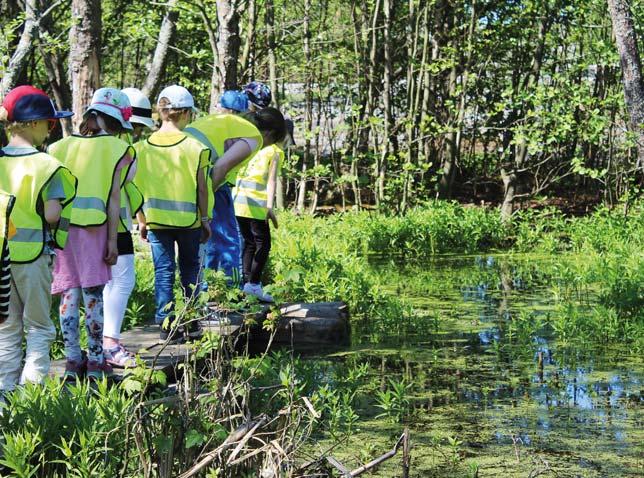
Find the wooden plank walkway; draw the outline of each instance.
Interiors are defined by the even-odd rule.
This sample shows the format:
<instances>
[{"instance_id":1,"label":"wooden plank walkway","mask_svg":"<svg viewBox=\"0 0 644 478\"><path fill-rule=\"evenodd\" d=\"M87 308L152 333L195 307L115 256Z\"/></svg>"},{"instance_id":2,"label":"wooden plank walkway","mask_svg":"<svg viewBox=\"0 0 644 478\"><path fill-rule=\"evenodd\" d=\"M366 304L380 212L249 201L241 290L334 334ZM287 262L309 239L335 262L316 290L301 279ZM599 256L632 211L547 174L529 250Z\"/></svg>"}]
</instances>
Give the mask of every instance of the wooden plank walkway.
<instances>
[{"instance_id":1,"label":"wooden plank walkway","mask_svg":"<svg viewBox=\"0 0 644 478\"><path fill-rule=\"evenodd\" d=\"M313 350L320 347L339 346L349 345L350 339L349 313L346 304L339 302L323 302L308 304L285 304L279 307L280 318L273 341L274 346L285 346L303 350ZM166 344L159 338L159 325L145 325L122 333L121 340L128 350L138 354L140 358L155 369L164 371L169 378L174 376L174 372L178 364L190 357L194 350L189 344ZM238 312L220 310L212 303L210 318L201 321L204 330L234 339L242 333L248 333L250 345L263 349L268 342L270 334L261 328L269 310L269 306L264 306L255 315L256 325L252 327L244 326L244 316ZM65 360L53 361L50 371L51 376L62 377L64 373ZM116 379L127 371L115 369Z\"/></svg>"},{"instance_id":2,"label":"wooden plank walkway","mask_svg":"<svg viewBox=\"0 0 644 478\"><path fill-rule=\"evenodd\" d=\"M121 334L121 339L126 348L132 352L138 354L143 361L150 365L154 362L154 369L163 371L170 375L178 364L185 360L193 352L189 344L166 344L159 337L159 325L147 325L134 328ZM221 335L233 337L241 332L242 327L241 323L223 325L217 321L201 321L204 331L209 331ZM62 377L65 369L65 360L52 361L50 372L50 376L57 377ZM122 376L125 370L121 369L114 369L115 375Z\"/></svg>"}]
</instances>

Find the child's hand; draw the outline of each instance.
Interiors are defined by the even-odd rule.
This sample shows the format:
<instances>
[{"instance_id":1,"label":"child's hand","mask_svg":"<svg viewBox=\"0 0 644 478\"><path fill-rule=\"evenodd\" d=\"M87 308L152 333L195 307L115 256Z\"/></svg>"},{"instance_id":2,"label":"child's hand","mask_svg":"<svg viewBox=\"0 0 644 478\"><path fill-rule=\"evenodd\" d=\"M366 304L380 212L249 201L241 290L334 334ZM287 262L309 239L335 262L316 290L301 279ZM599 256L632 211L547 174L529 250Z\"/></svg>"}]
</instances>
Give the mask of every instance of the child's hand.
<instances>
[{"instance_id":1,"label":"child's hand","mask_svg":"<svg viewBox=\"0 0 644 478\"><path fill-rule=\"evenodd\" d=\"M276 228L274 229L278 229L279 225L278 224L277 218L272 208L269 208L267 212L267 220L270 220L273 225Z\"/></svg>"},{"instance_id":2,"label":"child's hand","mask_svg":"<svg viewBox=\"0 0 644 478\"><path fill-rule=\"evenodd\" d=\"M111 266L116 265L118 257L118 253L117 242L108 240L106 253L104 257L104 260L107 265Z\"/></svg>"},{"instance_id":3,"label":"child's hand","mask_svg":"<svg viewBox=\"0 0 644 478\"><path fill-rule=\"evenodd\" d=\"M148 242L147 235L147 227L145 223L139 223L139 232L141 240L145 241L143 242Z\"/></svg>"},{"instance_id":4,"label":"child's hand","mask_svg":"<svg viewBox=\"0 0 644 478\"><path fill-rule=\"evenodd\" d=\"M202 221L201 224L201 234L200 243L205 244L203 243L209 242L208 241L212 235L212 233L209 222L207 221Z\"/></svg>"}]
</instances>

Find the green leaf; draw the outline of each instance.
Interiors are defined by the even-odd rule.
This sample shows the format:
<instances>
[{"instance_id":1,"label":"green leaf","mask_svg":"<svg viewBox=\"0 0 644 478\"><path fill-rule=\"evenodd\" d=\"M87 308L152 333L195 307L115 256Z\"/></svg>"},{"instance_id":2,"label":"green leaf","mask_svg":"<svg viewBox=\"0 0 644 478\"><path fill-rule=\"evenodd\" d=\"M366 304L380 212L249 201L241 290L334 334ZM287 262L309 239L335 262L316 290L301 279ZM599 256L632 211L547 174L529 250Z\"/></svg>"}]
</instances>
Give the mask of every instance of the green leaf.
<instances>
[{"instance_id":1,"label":"green leaf","mask_svg":"<svg viewBox=\"0 0 644 478\"><path fill-rule=\"evenodd\" d=\"M185 444L185 448L187 449L195 447L202 445L205 441L205 436L199 431L192 429L186 433Z\"/></svg>"}]
</instances>

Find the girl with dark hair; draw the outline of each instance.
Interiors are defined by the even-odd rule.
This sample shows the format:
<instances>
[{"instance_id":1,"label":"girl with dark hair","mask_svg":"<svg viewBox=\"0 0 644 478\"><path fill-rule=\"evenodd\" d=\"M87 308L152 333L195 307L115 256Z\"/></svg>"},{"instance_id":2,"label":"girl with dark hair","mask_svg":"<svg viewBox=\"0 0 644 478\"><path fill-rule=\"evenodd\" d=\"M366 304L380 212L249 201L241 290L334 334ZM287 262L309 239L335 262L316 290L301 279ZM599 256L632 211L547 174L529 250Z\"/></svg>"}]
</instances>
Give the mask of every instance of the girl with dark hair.
<instances>
[{"instance_id":1,"label":"girl with dark hair","mask_svg":"<svg viewBox=\"0 0 644 478\"><path fill-rule=\"evenodd\" d=\"M278 224L273 208L278 173L284 154L281 145L284 135L281 129L272 131L265 145L246 165L237 176L236 186L233 192L235 214L243 239L243 251L242 256L244 283L243 291L247 295L255 296L261 301L270 303L274 301L271 295L264 291L261 282L261 277L270 252L271 244L269 221L277 228ZM258 125L270 125L279 120L274 109L269 108L250 113ZM280 138L279 142L274 140Z\"/></svg>"}]
</instances>

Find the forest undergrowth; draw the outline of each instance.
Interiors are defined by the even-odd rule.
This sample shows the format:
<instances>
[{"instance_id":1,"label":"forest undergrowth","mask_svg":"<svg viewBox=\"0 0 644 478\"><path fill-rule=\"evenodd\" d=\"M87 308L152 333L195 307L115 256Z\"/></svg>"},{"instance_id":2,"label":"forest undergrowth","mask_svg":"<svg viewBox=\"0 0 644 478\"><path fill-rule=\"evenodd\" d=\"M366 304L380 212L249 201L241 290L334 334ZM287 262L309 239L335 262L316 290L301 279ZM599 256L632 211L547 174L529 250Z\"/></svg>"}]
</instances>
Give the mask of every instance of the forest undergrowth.
<instances>
[{"instance_id":1,"label":"forest undergrowth","mask_svg":"<svg viewBox=\"0 0 644 478\"><path fill-rule=\"evenodd\" d=\"M378 391L361 364L349 362L326 369L324 362L304 361L284 351L251 356L236 353L227 341L208 335L198 345L195 360L185 365L182 379L168 389L165 376L141 365L119 386L64 386L52 380L44 387L27 386L8 396L0 420L3 438L0 474L20 477L81 476L234 476L256 476L250 471L260 469L296 476L303 462L322 467L313 457L301 454L321 433L339 443L351 434L359 420L360 404ZM282 213L280 228L275 232L269 272L272 292L280 301L347 301L354 321L368 324L376 338L379 331L395 335L415 313L412 307L399 297L387 292L384 280L370 262L385 257L420 264L434 254L475 254L483 252L557 255L576 258L558 263L549 279L558 310L545 323L559 340L590 346L625 344L634 355L644 350L644 219L641 202L624 215L623 211L602 208L587 217L570 218L553 209L518 214L509 224L500 222L497 211L445 202L434 202L398 217L360 211L319 218ZM145 248L137 252L137 286L128 311L126 328L145 322L152 314L153 271ZM376 400L384 418L396 423L404 421L409 404L405 400L405 384L394 383ZM184 305L183 320L198 320L205 300L228 302L232 297L220 275L209 275L210 291L199 303Z\"/></svg>"}]
</instances>

